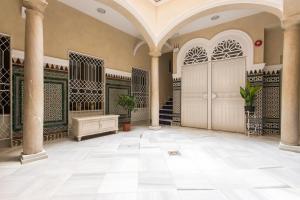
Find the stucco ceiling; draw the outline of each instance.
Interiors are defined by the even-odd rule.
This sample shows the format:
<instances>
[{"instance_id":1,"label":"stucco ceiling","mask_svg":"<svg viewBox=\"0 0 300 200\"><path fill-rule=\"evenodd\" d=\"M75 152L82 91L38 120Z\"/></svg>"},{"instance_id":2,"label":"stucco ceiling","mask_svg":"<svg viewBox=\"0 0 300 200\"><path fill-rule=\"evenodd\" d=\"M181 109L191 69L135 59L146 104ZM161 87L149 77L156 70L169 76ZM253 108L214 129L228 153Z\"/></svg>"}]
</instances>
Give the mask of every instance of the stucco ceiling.
<instances>
[{"instance_id":1,"label":"stucco ceiling","mask_svg":"<svg viewBox=\"0 0 300 200\"><path fill-rule=\"evenodd\" d=\"M140 34L133 24L123 16L119 13L113 9L97 1L93 0L58 0L63 3L88 15L98 20L114 27L120 30L133 36L141 38ZM240 10L231 10L212 14L198 19L183 27L178 31L176 35L180 35L207 28L213 26L234 20L244 17L252 15L261 11L253 9L242 9ZM102 14L97 11L97 8L102 8L106 10L106 14ZM221 16L218 20L212 21L211 17L215 15ZM164 3L170 0L162 0L157 3ZM154 3L155 3L155 0L149 0Z\"/></svg>"},{"instance_id":2,"label":"stucco ceiling","mask_svg":"<svg viewBox=\"0 0 300 200\"><path fill-rule=\"evenodd\" d=\"M119 13L111 8L97 1L93 0L58 0L61 2L94 18L98 20L116 28L124 32L136 37L140 37L140 35L136 28L133 25L133 24ZM102 14L97 11L98 8L102 8L107 12L104 14Z\"/></svg>"}]
</instances>

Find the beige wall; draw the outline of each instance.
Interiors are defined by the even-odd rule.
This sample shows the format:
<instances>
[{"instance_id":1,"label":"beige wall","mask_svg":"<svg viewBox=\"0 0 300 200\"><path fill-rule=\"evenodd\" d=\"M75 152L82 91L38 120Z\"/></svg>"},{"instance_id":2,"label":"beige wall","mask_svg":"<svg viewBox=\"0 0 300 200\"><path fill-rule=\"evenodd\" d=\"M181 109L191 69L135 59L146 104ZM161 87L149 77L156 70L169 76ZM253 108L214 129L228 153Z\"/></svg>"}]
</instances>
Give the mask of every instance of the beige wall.
<instances>
[{"instance_id":1,"label":"beige wall","mask_svg":"<svg viewBox=\"0 0 300 200\"><path fill-rule=\"evenodd\" d=\"M265 36L264 61L267 65L271 65L282 64L283 46L283 30L280 28L282 27L273 27L275 28L266 29L265 32Z\"/></svg>"},{"instance_id":2,"label":"beige wall","mask_svg":"<svg viewBox=\"0 0 300 200\"><path fill-rule=\"evenodd\" d=\"M160 107L167 101L169 97L172 97L173 89L172 76L172 72L169 72L169 65L170 61L172 64L173 55L172 51L171 53L167 53L163 54L162 55L159 60L159 83L160 81L159 90L159 97Z\"/></svg>"},{"instance_id":3,"label":"beige wall","mask_svg":"<svg viewBox=\"0 0 300 200\"><path fill-rule=\"evenodd\" d=\"M300 11L300 1L298 0L284 0L284 18L292 17L294 15L299 15Z\"/></svg>"},{"instance_id":4,"label":"beige wall","mask_svg":"<svg viewBox=\"0 0 300 200\"><path fill-rule=\"evenodd\" d=\"M46 11L44 21L44 40L45 55L64 59L68 59L68 50L76 51L102 58L104 59L106 68L107 67L131 72L131 67L135 66L148 69L150 66L150 58L148 55L148 47L145 45L141 47L136 56L133 56L133 50L134 46L138 41L138 39L116 29L104 23L100 22L69 7L55 0L48 0L49 4ZM0 0L0 32L8 34L12 37L12 48L20 50L24 50L24 32L25 20L21 17L20 10L20 0Z\"/></svg>"},{"instance_id":5,"label":"beige wall","mask_svg":"<svg viewBox=\"0 0 300 200\"><path fill-rule=\"evenodd\" d=\"M211 39L215 35L220 32L227 30L234 29L240 30L245 32L252 38L253 42L257 40L264 40L264 31L266 27L274 26L280 24L279 18L274 15L266 13L261 13L256 15L250 16L233 21L205 29L184 35L170 40L171 44L177 44L181 47L187 42L192 39L197 38L202 38ZM264 63L264 44L260 47L255 47L254 52L254 63ZM176 61L173 66L174 66L174 73L176 73Z\"/></svg>"}]
</instances>

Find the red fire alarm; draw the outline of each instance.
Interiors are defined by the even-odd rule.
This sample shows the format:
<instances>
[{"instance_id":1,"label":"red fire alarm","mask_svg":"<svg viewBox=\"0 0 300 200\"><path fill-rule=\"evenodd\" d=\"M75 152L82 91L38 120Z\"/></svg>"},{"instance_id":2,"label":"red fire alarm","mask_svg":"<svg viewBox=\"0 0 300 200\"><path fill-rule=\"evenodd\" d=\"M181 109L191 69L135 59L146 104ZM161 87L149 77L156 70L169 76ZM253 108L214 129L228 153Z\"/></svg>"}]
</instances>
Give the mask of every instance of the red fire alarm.
<instances>
[{"instance_id":1,"label":"red fire alarm","mask_svg":"<svg viewBox=\"0 0 300 200\"><path fill-rule=\"evenodd\" d=\"M263 43L263 41L261 40L257 40L255 43L256 48L257 47L260 47Z\"/></svg>"}]
</instances>

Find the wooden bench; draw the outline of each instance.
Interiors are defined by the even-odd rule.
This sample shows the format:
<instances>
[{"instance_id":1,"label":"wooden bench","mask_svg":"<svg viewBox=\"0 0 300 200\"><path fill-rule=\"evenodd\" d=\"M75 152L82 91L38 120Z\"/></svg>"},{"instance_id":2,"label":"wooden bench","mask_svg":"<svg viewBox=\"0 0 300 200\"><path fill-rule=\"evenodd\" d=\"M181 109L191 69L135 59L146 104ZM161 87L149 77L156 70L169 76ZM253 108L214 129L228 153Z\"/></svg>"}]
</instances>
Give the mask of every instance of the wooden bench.
<instances>
[{"instance_id":1,"label":"wooden bench","mask_svg":"<svg viewBox=\"0 0 300 200\"><path fill-rule=\"evenodd\" d=\"M81 138L85 136L89 136L114 131L116 134L118 130L118 121L119 115L103 115L99 116L94 116L76 117L72 118L72 130L73 134L78 141L81 141Z\"/></svg>"}]
</instances>

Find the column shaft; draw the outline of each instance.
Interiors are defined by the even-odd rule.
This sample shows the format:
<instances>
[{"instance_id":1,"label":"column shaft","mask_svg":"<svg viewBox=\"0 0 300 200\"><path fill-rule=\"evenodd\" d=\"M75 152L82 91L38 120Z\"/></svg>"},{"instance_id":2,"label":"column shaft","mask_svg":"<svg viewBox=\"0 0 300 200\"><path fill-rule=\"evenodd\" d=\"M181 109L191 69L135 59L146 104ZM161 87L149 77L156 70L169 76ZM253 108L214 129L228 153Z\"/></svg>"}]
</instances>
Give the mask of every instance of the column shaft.
<instances>
[{"instance_id":1,"label":"column shaft","mask_svg":"<svg viewBox=\"0 0 300 200\"><path fill-rule=\"evenodd\" d=\"M44 73L43 60L44 56L43 43L43 12L47 5L47 3L43 0L34 0L32 1L24 0L24 5L26 8L25 39L25 53L24 76L24 101L23 136L23 150L20 162L25 163L45 158L48 158L43 148L43 133L44 111Z\"/></svg>"},{"instance_id":2,"label":"column shaft","mask_svg":"<svg viewBox=\"0 0 300 200\"><path fill-rule=\"evenodd\" d=\"M151 73L151 113L152 125L150 128L154 129L158 129L160 128L159 123L159 57L157 56L152 56Z\"/></svg>"},{"instance_id":3,"label":"column shaft","mask_svg":"<svg viewBox=\"0 0 300 200\"><path fill-rule=\"evenodd\" d=\"M286 29L284 33L283 69L282 78L282 96L281 115L282 113L281 122L281 143L285 145L290 145L295 146L299 144L299 91L300 59L300 25L294 25Z\"/></svg>"}]
</instances>

